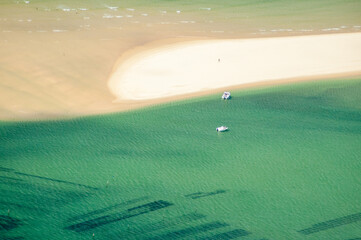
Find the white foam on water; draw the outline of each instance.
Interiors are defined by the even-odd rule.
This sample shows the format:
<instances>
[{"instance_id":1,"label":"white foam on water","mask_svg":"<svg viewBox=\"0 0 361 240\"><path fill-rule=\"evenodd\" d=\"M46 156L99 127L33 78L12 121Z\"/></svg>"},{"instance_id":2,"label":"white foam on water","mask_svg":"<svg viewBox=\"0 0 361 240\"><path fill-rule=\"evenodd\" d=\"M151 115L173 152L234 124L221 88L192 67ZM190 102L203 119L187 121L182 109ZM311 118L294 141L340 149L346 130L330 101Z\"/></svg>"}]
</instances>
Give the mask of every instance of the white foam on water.
<instances>
[{"instance_id":1,"label":"white foam on water","mask_svg":"<svg viewBox=\"0 0 361 240\"><path fill-rule=\"evenodd\" d=\"M118 11L116 10L120 7L114 6L105 6L109 9L114 11Z\"/></svg>"},{"instance_id":2,"label":"white foam on water","mask_svg":"<svg viewBox=\"0 0 361 240\"><path fill-rule=\"evenodd\" d=\"M135 9L131 8L126 8L127 11L135 11Z\"/></svg>"},{"instance_id":3,"label":"white foam on water","mask_svg":"<svg viewBox=\"0 0 361 240\"><path fill-rule=\"evenodd\" d=\"M168 12L164 10L159 11L163 14L166 14Z\"/></svg>"},{"instance_id":4,"label":"white foam on water","mask_svg":"<svg viewBox=\"0 0 361 240\"><path fill-rule=\"evenodd\" d=\"M325 28L320 30L324 31L338 31L341 29L339 28Z\"/></svg>"},{"instance_id":5,"label":"white foam on water","mask_svg":"<svg viewBox=\"0 0 361 240\"><path fill-rule=\"evenodd\" d=\"M115 18L113 17L115 16L106 14L102 16L102 18L109 19Z\"/></svg>"},{"instance_id":6,"label":"white foam on water","mask_svg":"<svg viewBox=\"0 0 361 240\"><path fill-rule=\"evenodd\" d=\"M126 15L127 18L132 18L134 16L132 15Z\"/></svg>"},{"instance_id":7,"label":"white foam on water","mask_svg":"<svg viewBox=\"0 0 361 240\"><path fill-rule=\"evenodd\" d=\"M210 8L198 8L201 10L205 10L210 11L212 9Z\"/></svg>"},{"instance_id":8,"label":"white foam on water","mask_svg":"<svg viewBox=\"0 0 361 240\"><path fill-rule=\"evenodd\" d=\"M147 13L143 13L140 15L144 16L148 16L148 14Z\"/></svg>"},{"instance_id":9,"label":"white foam on water","mask_svg":"<svg viewBox=\"0 0 361 240\"><path fill-rule=\"evenodd\" d=\"M183 20L178 22L185 24L191 23L192 24L196 22L191 20L190 21L186 20L185 20Z\"/></svg>"},{"instance_id":10,"label":"white foam on water","mask_svg":"<svg viewBox=\"0 0 361 240\"><path fill-rule=\"evenodd\" d=\"M78 10L74 8L61 7L56 8L59 9L65 12L76 11Z\"/></svg>"},{"instance_id":11,"label":"white foam on water","mask_svg":"<svg viewBox=\"0 0 361 240\"><path fill-rule=\"evenodd\" d=\"M89 9L85 8L77 8L81 11L87 11Z\"/></svg>"},{"instance_id":12,"label":"white foam on water","mask_svg":"<svg viewBox=\"0 0 361 240\"><path fill-rule=\"evenodd\" d=\"M123 18L123 16L119 15L117 15L116 18Z\"/></svg>"},{"instance_id":13,"label":"white foam on water","mask_svg":"<svg viewBox=\"0 0 361 240\"><path fill-rule=\"evenodd\" d=\"M294 30L292 29L272 29L269 31L274 32L291 32Z\"/></svg>"},{"instance_id":14,"label":"white foam on water","mask_svg":"<svg viewBox=\"0 0 361 240\"><path fill-rule=\"evenodd\" d=\"M53 29L52 32L56 33L67 32L67 30L55 29Z\"/></svg>"},{"instance_id":15,"label":"white foam on water","mask_svg":"<svg viewBox=\"0 0 361 240\"><path fill-rule=\"evenodd\" d=\"M179 14L182 12L179 10L177 10L176 13Z\"/></svg>"}]
</instances>

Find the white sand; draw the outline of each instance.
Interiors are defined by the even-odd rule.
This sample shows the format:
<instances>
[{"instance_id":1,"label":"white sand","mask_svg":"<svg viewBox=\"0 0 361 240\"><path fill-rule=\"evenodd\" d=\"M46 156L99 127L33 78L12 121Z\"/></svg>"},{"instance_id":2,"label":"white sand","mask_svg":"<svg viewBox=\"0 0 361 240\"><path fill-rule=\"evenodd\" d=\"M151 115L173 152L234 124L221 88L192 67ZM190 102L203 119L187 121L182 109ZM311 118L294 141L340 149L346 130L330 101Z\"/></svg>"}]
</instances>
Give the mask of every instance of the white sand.
<instances>
[{"instance_id":1,"label":"white sand","mask_svg":"<svg viewBox=\"0 0 361 240\"><path fill-rule=\"evenodd\" d=\"M266 38L234 40L209 40L181 43L153 49L136 54L118 63L109 80L108 85L112 93L120 100L147 100L181 95L234 86L244 84L302 77L310 77L357 72L361 72L361 33L340 34L290 37Z\"/></svg>"}]
</instances>

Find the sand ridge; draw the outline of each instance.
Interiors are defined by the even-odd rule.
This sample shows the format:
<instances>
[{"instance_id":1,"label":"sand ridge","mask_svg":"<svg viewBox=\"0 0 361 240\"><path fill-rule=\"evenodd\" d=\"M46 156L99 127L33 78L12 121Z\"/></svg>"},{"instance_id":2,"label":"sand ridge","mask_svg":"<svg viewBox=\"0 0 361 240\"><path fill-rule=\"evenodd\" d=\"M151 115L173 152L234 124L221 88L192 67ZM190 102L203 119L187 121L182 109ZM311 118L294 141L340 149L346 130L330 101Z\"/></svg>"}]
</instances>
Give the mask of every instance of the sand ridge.
<instances>
[{"instance_id":1,"label":"sand ridge","mask_svg":"<svg viewBox=\"0 0 361 240\"><path fill-rule=\"evenodd\" d=\"M344 34L336 34L267 38L228 40L204 40L179 43L149 50L138 53L118 63L109 80L108 85L111 92L116 96L118 101L144 101L171 97L200 92L205 92L217 89L238 87L244 84L263 83L270 81L279 81L290 79L322 78L326 76L336 76L348 75L361 72L361 33L346 33Z\"/></svg>"}]
</instances>

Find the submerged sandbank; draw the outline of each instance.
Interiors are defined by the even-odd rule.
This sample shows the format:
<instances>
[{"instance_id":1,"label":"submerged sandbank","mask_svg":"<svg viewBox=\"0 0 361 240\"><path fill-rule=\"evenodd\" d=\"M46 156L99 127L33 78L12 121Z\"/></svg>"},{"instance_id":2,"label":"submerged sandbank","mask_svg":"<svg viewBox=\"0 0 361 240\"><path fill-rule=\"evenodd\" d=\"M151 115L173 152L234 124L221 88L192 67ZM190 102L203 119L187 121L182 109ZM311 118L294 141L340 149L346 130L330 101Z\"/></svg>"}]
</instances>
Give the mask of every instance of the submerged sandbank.
<instances>
[{"instance_id":1,"label":"submerged sandbank","mask_svg":"<svg viewBox=\"0 0 361 240\"><path fill-rule=\"evenodd\" d=\"M118 63L109 80L108 85L112 93L116 96L118 101L131 100L140 100L144 101L202 92L209 90L237 86L244 84L299 78L320 78L324 76L340 75L361 72L361 33L347 33L345 34L337 34L306 36L230 40L205 40L174 44L152 49L138 53Z\"/></svg>"}]
</instances>

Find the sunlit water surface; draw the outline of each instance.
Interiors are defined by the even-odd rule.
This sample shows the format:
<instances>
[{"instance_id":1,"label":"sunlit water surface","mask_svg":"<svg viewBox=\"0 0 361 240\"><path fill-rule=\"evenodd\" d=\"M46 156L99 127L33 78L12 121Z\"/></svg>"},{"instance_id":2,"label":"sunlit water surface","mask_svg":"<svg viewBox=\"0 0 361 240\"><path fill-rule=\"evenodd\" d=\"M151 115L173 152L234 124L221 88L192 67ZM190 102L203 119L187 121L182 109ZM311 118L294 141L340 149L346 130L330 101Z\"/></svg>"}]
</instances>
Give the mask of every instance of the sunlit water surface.
<instances>
[{"instance_id":1,"label":"sunlit water surface","mask_svg":"<svg viewBox=\"0 0 361 240\"><path fill-rule=\"evenodd\" d=\"M81 118L65 121L0 123L0 239L98 239L316 239L354 239L361 236L361 184L360 175L361 137L360 80L297 84L253 90L233 92L231 100L223 101L216 95L158 106L132 112ZM222 125L228 126L230 131L218 133L215 129Z\"/></svg>"}]
</instances>

